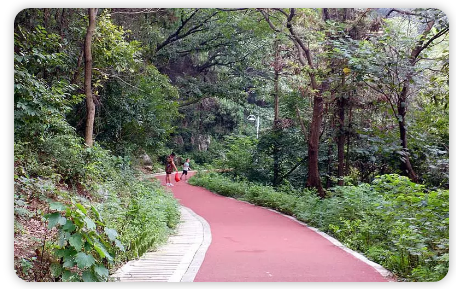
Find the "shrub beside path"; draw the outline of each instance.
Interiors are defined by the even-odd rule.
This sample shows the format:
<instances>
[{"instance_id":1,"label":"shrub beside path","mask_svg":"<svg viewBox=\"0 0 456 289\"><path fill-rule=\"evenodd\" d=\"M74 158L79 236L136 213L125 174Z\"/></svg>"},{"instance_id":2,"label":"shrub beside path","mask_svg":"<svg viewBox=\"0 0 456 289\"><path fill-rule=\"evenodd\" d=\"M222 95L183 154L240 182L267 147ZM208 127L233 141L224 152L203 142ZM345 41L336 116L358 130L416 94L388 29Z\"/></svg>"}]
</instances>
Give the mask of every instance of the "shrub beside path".
<instances>
[{"instance_id":1,"label":"shrub beside path","mask_svg":"<svg viewBox=\"0 0 456 289\"><path fill-rule=\"evenodd\" d=\"M215 194L203 188L192 186L183 181L177 183L173 182L174 186L169 188L184 208L189 208L191 212L202 218L202 223L206 222L206 241L204 245L194 245L200 250L187 251L187 260L181 264L179 273L183 277L158 280L163 281L227 282L383 282L394 281L393 275L381 266L368 260L363 256L347 248L331 237L291 217L283 215L272 210ZM189 234L199 234L198 229L185 231ZM155 176L165 185L164 176L159 175ZM165 270L165 267L161 268L157 267L158 272ZM190 262L191 255L196 256ZM178 263L177 257L173 262Z\"/></svg>"}]
</instances>

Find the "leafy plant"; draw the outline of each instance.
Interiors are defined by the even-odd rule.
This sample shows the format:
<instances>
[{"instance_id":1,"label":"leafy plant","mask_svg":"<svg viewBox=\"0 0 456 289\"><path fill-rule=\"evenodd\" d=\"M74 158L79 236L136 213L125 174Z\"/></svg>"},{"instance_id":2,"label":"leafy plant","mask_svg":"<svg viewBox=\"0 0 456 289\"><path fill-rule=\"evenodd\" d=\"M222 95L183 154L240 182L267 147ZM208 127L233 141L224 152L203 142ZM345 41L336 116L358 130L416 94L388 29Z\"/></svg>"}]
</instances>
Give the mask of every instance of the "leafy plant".
<instances>
[{"instance_id":1,"label":"leafy plant","mask_svg":"<svg viewBox=\"0 0 456 289\"><path fill-rule=\"evenodd\" d=\"M116 261L122 261L140 257L144 253L155 248L166 240L168 236L177 225L180 219L180 215L177 201L167 192L162 189L160 184L156 182L146 181L138 182L135 176L129 175L125 175L121 181L110 182L99 188L105 191L105 201L99 205L99 210L105 222L112 228L122 233L118 237L125 246L125 251L118 255Z\"/></svg>"},{"instance_id":2,"label":"leafy plant","mask_svg":"<svg viewBox=\"0 0 456 289\"><path fill-rule=\"evenodd\" d=\"M113 263L116 250L125 251L124 247L121 242L117 239L118 235L116 231L105 226L99 213L92 205L89 212L82 204L73 202L70 206L53 201L50 205L50 210L55 212L45 215L49 229L56 227L58 239L52 250L55 257L56 261L52 263L50 268L51 272L54 277L63 281L83 281L87 282L100 281L107 281L109 274L109 265Z\"/></svg>"}]
</instances>

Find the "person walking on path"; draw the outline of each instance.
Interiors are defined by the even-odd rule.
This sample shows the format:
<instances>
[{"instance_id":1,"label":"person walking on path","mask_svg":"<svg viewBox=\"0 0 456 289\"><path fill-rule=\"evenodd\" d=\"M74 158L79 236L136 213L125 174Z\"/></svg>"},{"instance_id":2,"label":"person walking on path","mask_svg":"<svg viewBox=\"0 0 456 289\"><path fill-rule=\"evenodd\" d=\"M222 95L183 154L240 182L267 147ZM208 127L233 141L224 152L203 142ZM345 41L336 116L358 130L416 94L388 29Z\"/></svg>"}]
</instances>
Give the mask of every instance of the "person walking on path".
<instances>
[{"instance_id":1,"label":"person walking on path","mask_svg":"<svg viewBox=\"0 0 456 289\"><path fill-rule=\"evenodd\" d=\"M167 157L165 169L166 175L166 185L169 186L175 186L171 183L171 179L170 177L171 173L175 170L177 173L178 171L178 170L174 162L175 153L173 152Z\"/></svg>"},{"instance_id":2,"label":"person walking on path","mask_svg":"<svg viewBox=\"0 0 456 289\"><path fill-rule=\"evenodd\" d=\"M185 180L187 180L188 169L189 171L190 169L190 160L191 159L187 158L183 166L183 171L181 176L181 180L185 174Z\"/></svg>"}]
</instances>

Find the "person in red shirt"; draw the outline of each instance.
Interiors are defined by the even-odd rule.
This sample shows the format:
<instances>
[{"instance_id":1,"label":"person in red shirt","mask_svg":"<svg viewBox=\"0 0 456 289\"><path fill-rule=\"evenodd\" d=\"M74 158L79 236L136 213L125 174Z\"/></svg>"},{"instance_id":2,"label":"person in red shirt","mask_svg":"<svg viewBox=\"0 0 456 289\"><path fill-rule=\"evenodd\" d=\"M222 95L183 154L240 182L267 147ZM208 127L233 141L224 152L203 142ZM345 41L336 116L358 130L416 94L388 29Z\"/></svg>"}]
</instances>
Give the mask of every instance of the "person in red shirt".
<instances>
[{"instance_id":1,"label":"person in red shirt","mask_svg":"<svg viewBox=\"0 0 456 289\"><path fill-rule=\"evenodd\" d=\"M175 153L173 151L167 158L167 162L165 167L166 177L166 185L169 186L174 186L171 182L170 177L171 173L175 170L177 173L178 171L178 170L174 162Z\"/></svg>"}]
</instances>

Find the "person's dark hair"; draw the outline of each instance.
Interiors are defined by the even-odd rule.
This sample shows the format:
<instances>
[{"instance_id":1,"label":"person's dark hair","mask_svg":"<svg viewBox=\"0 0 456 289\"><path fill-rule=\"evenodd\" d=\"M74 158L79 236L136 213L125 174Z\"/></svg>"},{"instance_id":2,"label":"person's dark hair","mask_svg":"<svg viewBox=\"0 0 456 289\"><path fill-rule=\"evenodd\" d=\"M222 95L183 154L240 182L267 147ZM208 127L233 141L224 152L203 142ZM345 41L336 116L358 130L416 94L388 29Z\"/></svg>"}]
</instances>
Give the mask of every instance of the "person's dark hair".
<instances>
[{"instance_id":1,"label":"person's dark hair","mask_svg":"<svg viewBox=\"0 0 456 289\"><path fill-rule=\"evenodd\" d=\"M175 156L175 153L173 152L172 151L171 156Z\"/></svg>"}]
</instances>

